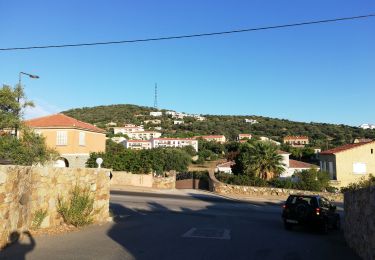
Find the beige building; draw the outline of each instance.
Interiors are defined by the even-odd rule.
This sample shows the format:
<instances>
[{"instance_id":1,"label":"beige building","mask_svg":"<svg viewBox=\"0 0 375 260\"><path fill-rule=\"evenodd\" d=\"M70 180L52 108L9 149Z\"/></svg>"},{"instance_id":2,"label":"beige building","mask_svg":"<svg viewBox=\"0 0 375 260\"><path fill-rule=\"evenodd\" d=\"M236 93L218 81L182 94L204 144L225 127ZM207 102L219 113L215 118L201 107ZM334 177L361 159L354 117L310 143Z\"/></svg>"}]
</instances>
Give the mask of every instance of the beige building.
<instances>
[{"instance_id":1,"label":"beige building","mask_svg":"<svg viewBox=\"0 0 375 260\"><path fill-rule=\"evenodd\" d=\"M129 149L140 150L147 149L151 149L152 147L152 142L149 140L125 140L121 143L125 146L125 148Z\"/></svg>"},{"instance_id":2,"label":"beige building","mask_svg":"<svg viewBox=\"0 0 375 260\"><path fill-rule=\"evenodd\" d=\"M45 137L47 146L56 150L62 157L56 162L55 166L60 167L84 167L90 153L95 152L105 152L106 138L105 131L91 124L83 122L62 114L56 114L54 115L37 118L25 121L25 124L31 128L37 133L42 135Z\"/></svg>"},{"instance_id":3,"label":"beige building","mask_svg":"<svg viewBox=\"0 0 375 260\"><path fill-rule=\"evenodd\" d=\"M285 136L283 140L284 144L288 144L292 146L293 147L304 147L309 144L309 138L306 136Z\"/></svg>"},{"instance_id":4,"label":"beige building","mask_svg":"<svg viewBox=\"0 0 375 260\"><path fill-rule=\"evenodd\" d=\"M129 138L129 139L140 140L149 140L153 138L158 138L162 135L161 134L160 132L152 131L142 131L138 132L134 132L130 133L127 134Z\"/></svg>"},{"instance_id":5,"label":"beige building","mask_svg":"<svg viewBox=\"0 0 375 260\"><path fill-rule=\"evenodd\" d=\"M188 146L192 146L197 152L198 150L198 141L194 139L186 138L155 138L151 140L152 148L165 147L169 147L180 148Z\"/></svg>"},{"instance_id":6,"label":"beige building","mask_svg":"<svg viewBox=\"0 0 375 260\"><path fill-rule=\"evenodd\" d=\"M122 127L114 127L114 134L124 134L128 135L130 133L144 131L144 127L143 126L139 126L132 124L126 124Z\"/></svg>"},{"instance_id":7,"label":"beige building","mask_svg":"<svg viewBox=\"0 0 375 260\"><path fill-rule=\"evenodd\" d=\"M207 141L213 141L221 143L225 143L226 141L226 137L223 135L207 135L203 136L198 136L194 137L197 139L201 138Z\"/></svg>"},{"instance_id":8,"label":"beige building","mask_svg":"<svg viewBox=\"0 0 375 260\"><path fill-rule=\"evenodd\" d=\"M321 170L329 173L332 180L332 186L343 187L359 180L363 177L367 177L371 174L375 175L375 141L349 144L329 150L324 151L319 154Z\"/></svg>"}]
</instances>

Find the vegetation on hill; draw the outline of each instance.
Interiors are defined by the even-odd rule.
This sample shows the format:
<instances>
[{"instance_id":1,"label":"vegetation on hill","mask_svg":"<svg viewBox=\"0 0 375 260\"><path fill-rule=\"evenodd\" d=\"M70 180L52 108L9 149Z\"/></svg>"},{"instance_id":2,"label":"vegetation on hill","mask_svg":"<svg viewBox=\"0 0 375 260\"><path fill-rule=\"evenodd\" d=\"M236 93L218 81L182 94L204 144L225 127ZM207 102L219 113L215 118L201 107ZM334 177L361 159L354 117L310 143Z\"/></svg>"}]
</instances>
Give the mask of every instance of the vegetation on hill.
<instances>
[{"instance_id":1,"label":"vegetation on hill","mask_svg":"<svg viewBox=\"0 0 375 260\"><path fill-rule=\"evenodd\" d=\"M218 134L223 134L230 140L235 140L240 133L251 133L254 137L266 136L282 143L283 136L292 135L305 135L311 138L311 146L321 147L323 150L344 144L353 142L354 138L368 138L375 139L375 130L366 130L356 127L340 125L310 122L312 123L296 122L283 119L279 119L257 116L238 116L216 115L205 115L206 121L198 121L193 118L184 118L184 124L178 125L173 124L173 120L170 116L162 115L164 116L156 118L162 120L160 125L145 124L145 129L152 129L156 126L162 127L161 131L165 137L192 137L197 135ZM155 119L155 117L149 116L149 112L156 110L153 108L126 104L124 105L116 105L79 108L66 111L63 113L76 119L95 124L100 127L105 128L105 124L112 121L120 125L125 123L142 124L144 120ZM246 123L245 118L251 119L255 119L260 123L254 124Z\"/></svg>"}]
</instances>

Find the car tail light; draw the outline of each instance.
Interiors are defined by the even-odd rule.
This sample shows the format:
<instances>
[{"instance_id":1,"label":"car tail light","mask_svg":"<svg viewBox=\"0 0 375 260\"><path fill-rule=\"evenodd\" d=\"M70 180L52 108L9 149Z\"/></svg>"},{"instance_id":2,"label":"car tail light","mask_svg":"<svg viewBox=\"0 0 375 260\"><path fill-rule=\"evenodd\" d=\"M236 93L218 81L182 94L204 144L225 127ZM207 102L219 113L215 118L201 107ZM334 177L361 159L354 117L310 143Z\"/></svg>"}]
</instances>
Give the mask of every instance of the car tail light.
<instances>
[{"instance_id":1,"label":"car tail light","mask_svg":"<svg viewBox=\"0 0 375 260\"><path fill-rule=\"evenodd\" d=\"M316 215L320 215L320 208L316 208Z\"/></svg>"},{"instance_id":2,"label":"car tail light","mask_svg":"<svg viewBox=\"0 0 375 260\"><path fill-rule=\"evenodd\" d=\"M285 209L288 207L285 205L283 205L282 208Z\"/></svg>"}]
</instances>

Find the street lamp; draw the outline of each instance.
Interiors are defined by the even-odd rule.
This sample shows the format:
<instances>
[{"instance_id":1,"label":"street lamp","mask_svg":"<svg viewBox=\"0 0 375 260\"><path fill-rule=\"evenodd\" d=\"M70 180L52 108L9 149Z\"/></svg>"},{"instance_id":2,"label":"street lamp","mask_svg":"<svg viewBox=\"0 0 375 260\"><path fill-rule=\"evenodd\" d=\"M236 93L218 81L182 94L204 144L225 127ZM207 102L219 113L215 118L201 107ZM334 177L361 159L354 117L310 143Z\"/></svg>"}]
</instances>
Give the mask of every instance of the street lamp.
<instances>
[{"instance_id":1,"label":"street lamp","mask_svg":"<svg viewBox=\"0 0 375 260\"><path fill-rule=\"evenodd\" d=\"M27 73L23 72L20 72L19 75L19 81L18 85L19 91L23 90L22 89L22 85L21 83L22 79L22 75L25 75L32 79L39 79L39 76L37 75ZM17 96L17 102L19 105L20 101L20 97L21 93L22 92L19 92ZM15 135L17 138L18 132L18 126L16 126L15 131ZM19 116L20 112L20 107L17 112L17 116Z\"/></svg>"}]
</instances>

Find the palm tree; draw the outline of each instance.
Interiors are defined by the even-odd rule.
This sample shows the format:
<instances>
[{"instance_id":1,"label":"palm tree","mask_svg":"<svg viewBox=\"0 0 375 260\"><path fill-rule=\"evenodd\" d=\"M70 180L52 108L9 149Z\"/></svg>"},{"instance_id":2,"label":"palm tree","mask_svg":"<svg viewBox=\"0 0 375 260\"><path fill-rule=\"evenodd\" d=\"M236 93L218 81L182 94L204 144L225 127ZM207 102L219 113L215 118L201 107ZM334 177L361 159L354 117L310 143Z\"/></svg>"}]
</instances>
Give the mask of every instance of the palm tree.
<instances>
[{"instance_id":1,"label":"palm tree","mask_svg":"<svg viewBox=\"0 0 375 260\"><path fill-rule=\"evenodd\" d=\"M274 145L270 143L264 142L257 142L249 146L249 168L253 171L254 175L258 177L267 180L279 176L284 170L282 160L283 160L282 156L278 152L278 148Z\"/></svg>"}]
</instances>

